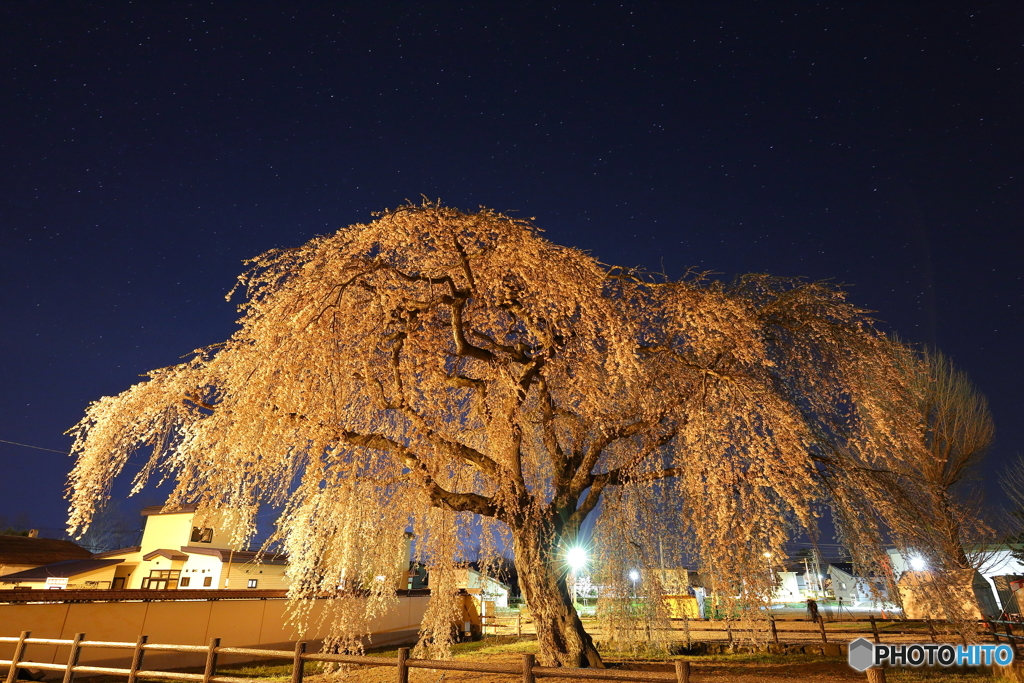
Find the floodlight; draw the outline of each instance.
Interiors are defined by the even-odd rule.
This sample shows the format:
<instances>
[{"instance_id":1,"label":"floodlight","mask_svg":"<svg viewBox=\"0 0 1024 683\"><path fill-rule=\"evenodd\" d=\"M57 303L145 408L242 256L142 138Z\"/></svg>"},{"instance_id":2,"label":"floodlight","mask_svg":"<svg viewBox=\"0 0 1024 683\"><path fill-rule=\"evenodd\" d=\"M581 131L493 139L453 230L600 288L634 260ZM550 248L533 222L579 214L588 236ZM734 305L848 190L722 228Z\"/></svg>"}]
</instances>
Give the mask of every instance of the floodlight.
<instances>
[{"instance_id":1,"label":"floodlight","mask_svg":"<svg viewBox=\"0 0 1024 683\"><path fill-rule=\"evenodd\" d=\"M909 561L911 568L916 571L922 571L927 569L928 565L925 559L918 555L916 556L912 556Z\"/></svg>"},{"instance_id":2,"label":"floodlight","mask_svg":"<svg viewBox=\"0 0 1024 683\"><path fill-rule=\"evenodd\" d=\"M574 546L568 550L566 557L566 561L574 571L577 571L585 566L587 562L587 557L586 550L580 546Z\"/></svg>"}]
</instances>

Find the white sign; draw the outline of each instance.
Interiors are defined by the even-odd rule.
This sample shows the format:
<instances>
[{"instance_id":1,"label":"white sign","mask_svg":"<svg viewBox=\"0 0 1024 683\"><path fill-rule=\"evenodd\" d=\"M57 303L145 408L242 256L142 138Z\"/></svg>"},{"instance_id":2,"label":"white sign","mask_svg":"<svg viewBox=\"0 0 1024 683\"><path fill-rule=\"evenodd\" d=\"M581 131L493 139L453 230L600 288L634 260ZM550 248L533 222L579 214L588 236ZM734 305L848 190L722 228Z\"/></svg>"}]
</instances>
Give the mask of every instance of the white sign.
<instances>
[{"instance_id":1,"label":"white sign","mask_svg":"<svg viewBox=\"0 0 1024 683\"><path fill-rule=\"evenodd\" d=\"M68 582L68 577L47 577L45 585L45 589L66 589Z\"/></svg>"}]
</instances>

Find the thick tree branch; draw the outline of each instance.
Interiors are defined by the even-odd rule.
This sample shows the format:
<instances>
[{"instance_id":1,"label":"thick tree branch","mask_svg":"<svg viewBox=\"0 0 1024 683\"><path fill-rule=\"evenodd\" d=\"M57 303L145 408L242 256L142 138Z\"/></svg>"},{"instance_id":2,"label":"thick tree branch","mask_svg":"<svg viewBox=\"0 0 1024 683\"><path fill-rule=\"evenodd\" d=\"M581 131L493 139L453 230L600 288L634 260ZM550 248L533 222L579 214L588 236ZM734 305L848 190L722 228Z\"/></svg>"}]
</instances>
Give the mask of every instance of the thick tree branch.
<instances>
[{"instance_id":1,"label":"thick tree branch","mask_svg":"<svg viewBox=\"0 0 1024 683\"><path fill-rule=\"evenodd\" d=\"M497 508L492 499L475 493L460 493L449 491L436 482L425 465L411 449L401 443L379 434L362 434L351 431L344 430L339 432L339 438L346 443L370 449L389 451L401 458L406 467L415 472L418 480L426 489L434 506L457 511L466 511L493 517L497 515Z\"/></svg>"}]
</instances>

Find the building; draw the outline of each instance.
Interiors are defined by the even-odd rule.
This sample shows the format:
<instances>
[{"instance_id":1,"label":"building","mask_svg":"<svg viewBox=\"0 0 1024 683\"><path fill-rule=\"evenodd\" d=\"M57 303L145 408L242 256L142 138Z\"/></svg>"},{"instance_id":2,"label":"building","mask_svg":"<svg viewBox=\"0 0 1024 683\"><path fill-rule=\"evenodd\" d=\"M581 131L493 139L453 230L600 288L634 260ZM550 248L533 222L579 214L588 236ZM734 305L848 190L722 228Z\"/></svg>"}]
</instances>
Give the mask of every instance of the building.
<instances>
[{"instance_id":1,"label":"building","mask_svg":"<svg viewBox=\"0 0 1024 683\"><path fill-rule=\"evenodd\" d=\"M0 577L21 572L57 562L76 560L86 560L91 558L91 552L70 541L41 538L30 532L30 536L0 535Z\"/></svg>"},{"instance_id":2,"label":"building","mask_svg":"<svg viewBox=\"0 0 1024 683\"><path fill-rule=\"evenodd\" d=\"M912 619L949 619L962 615L971 620L996 618L1001 612L989 583L980 573L972 569L951 571L940 579L932 571L906 571L901 575L898 584L905 616ZM948 608L951 602L955 608L951 614Z\"/></svg>"},{"instance_id":3,"label":"building","mask_svg":"<svg viewBox=\"0 0 1024 683\"><path fill-rule=\"evenodd\" d=\"M92 555L83 549L84 556L76 557L77 563L61 562L33 566L30 571L21 571L0 578L5 587L40 588L154 589L161 590L188 589L283 589L288 587L286 576L287 563L283 555L242 550L232 545L226 532L218 527L215 516L198 520L194 504L167 511L160 506L144 508L142 513L146 520L141 545ZM49 539L25 539L41 541Z\"/></svg>"},{"instance_id":4,"label":"building","mask_svg":"<svg viewBox=\"0 0 1024 683\"><path fill-rule=\"evenodd\" d=\"M494 578L482 573L473 567L464 567L456 569L456 586L470 594L479 605L480 614L493 615L493 608L507 608L510 587ZM491 603L490 608L486 603Z\"/></svg>"},{"instance_id":5,"label":"building","mask_svg":"<svg viewBox=\"0 0 1024 683\"><path fill-rule=\"evenodd\" d=\"M285 573L287 565L284 555L246 551L232 545L227 531L219 527L215 516L199 521L194 504L167 511L159 505L142 509L146 522L140 546L95 554L94 559L123 560L115 567L110 588L147 589L276 589L287 588Z\"/></svg>"},{"instance_id":6,"label":"building","mask_svg":"<svg viewBox=\"0 0 1024 683\"><path fill-rule=\"evenodd\" d=\"M121 560L117 559L82 559L61 561L6 575L0 578L0 588L69 589L109 589L111 585L111 578Z\"/></svg>"},{"instance_id":7,"label":"building","mask_svg":"<svg viewBox=\"0 0 1024 683\"><path fill-rule=\"evenodd\" d=\"M1014 612L1017 607L1016 601L1010 602L1012 591L1007 590L1009 583L1024 575L1024 564L1014 556L1014 552L1021 552L1019 544L991 544L967 549L969 557L973 559L979 573L988 583L989 591L985 592L973 579L965 581L963 589L978 592L980 604L987 605L990 600L997 606L997 614L1001 611ZM896 576L900 577L909 571L928 571L927 561L921 557L904 558L898 550L894 548L887 551Z\"/></svg>"}]
</instances>

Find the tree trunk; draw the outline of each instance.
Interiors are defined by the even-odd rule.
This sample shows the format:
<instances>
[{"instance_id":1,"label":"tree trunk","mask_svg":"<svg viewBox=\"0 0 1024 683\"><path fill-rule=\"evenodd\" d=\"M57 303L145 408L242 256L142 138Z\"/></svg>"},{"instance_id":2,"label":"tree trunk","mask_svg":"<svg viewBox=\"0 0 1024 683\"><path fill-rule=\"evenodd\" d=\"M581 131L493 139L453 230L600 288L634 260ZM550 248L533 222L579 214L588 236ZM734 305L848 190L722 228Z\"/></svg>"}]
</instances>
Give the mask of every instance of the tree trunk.
<instances>
[{"instance_id":1,"label":"tree trunk","mask_svg":"<svg viewBox=\"0 0 1024 683\"><path fill-rule=\"evenodd\" d=\"M539 642L541 664L549 666L604 668L604 664L590 636L585 630L572 602L567 585L563 561L553 550L553 543L541 537L543 532L536 529L525 528L512 531L515 544L515 565L518 572L520 587L535 624Z\"/></svg>"}]
</instances>

